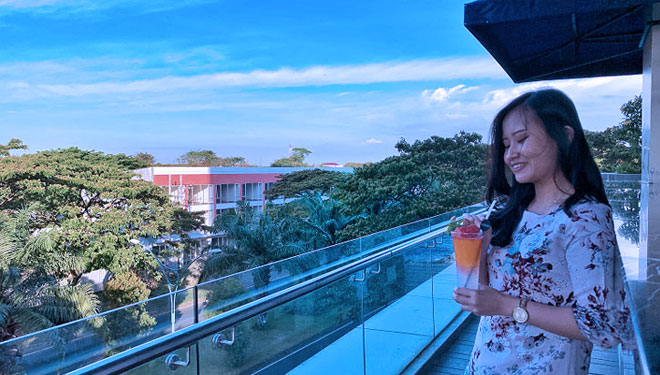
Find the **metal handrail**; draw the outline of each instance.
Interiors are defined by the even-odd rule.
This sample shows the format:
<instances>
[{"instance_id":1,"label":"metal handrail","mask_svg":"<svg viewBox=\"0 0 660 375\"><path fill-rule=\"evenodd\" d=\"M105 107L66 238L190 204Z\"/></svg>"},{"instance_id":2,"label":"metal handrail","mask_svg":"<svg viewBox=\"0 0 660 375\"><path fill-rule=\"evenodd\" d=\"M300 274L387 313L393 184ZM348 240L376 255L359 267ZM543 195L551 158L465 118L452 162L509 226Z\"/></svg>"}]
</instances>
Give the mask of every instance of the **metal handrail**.
<instances>
[{"instance_id":1,"label":"metal handrail","mask_svg":"<svg viewBox=\"0 0 660 375\"><path fill-rule=\"evenodd\" d=\"M175 350L186 347L246 320L305 295L375 264L382 262L400 251L428 240L446 231L446 225L418 237L366 257L318 276L230 310L204 321L158 338L81 368L70 372L71 375L104 374L119 374L160 357ZM484 208L474 213L485 212Z\"/></svg>"}]
</instances>

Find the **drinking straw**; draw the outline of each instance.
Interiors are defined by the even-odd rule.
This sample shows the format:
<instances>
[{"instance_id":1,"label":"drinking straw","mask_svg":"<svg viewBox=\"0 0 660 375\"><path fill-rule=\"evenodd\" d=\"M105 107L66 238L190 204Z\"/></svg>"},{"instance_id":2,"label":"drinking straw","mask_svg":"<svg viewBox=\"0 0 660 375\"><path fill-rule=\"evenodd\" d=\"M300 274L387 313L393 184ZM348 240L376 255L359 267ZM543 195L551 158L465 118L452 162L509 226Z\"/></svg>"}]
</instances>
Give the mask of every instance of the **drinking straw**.
<instances>
[{"instance_id":1,"label":"drinking straw","mask_svg":"<svg viewBox=\"0 0 660 375\"><path fill-rule=\"evenodd\" d=\"M488 219L490 215L493 210L496 203L496 202L497 201L493 200L488 209L484 220Z\"/></svg>"}]
</instances>

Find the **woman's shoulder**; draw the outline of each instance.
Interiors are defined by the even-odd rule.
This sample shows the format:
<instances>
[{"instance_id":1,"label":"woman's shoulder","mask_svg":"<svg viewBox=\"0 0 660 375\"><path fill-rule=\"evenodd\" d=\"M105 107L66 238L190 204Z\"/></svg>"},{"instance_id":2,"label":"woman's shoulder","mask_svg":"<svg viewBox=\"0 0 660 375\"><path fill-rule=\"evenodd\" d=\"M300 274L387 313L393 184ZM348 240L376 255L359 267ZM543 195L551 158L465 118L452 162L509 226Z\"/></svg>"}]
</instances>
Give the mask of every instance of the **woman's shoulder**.
<instances>
[{"instance_id":1,"label":"woman's shoulder","mask_svg":"<svg viewBox=\"0 0 660 375\"><path fill-rule=\"evenodd\" d=\"M582 218L587 218L595 216L605 216L609 217L611 214L611 207L608 205L598 201L594 198L590 196L586 196L571 206L569 210L571 215L570 215L574 220L578 220Z\"/></svg>"},{"instance_id":2,"label":"woman's shoulder","mask_svg":"<svg viewBox=\"0 0 660 375\"><path fill-rule=\"evenodd\" d=\"M613 224L612 211L609 205L602 203L591 197L585 197L577 202L569 209L570 215L564 216L565 222L567 229L571 228L575 231L600 231L610 229Z\"/></svg>"}]
</instances>

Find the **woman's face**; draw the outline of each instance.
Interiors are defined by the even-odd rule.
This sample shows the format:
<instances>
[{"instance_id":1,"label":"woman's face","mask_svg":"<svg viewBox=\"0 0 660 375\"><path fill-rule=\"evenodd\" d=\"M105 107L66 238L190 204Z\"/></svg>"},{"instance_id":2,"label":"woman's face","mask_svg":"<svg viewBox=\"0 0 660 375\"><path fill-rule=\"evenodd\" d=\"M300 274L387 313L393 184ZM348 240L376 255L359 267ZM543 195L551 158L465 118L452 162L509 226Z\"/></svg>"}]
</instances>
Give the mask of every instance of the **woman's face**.
<instances>
[{"instance_id":1,"label":"woman's face","mask_svg":"<svg viewBox=\"0 0 660 375\"><path fill-rule=\"evenodd\" d=\"M502 127L503 133L503 144L505 149L504 162L509 167L518 183L532 183L536 185L553 181L553 176L557 169L557 146L555 142L547 133L542 123L533 110L524 110L518 107L505 116Z\"/></svg>"}]
</instances>

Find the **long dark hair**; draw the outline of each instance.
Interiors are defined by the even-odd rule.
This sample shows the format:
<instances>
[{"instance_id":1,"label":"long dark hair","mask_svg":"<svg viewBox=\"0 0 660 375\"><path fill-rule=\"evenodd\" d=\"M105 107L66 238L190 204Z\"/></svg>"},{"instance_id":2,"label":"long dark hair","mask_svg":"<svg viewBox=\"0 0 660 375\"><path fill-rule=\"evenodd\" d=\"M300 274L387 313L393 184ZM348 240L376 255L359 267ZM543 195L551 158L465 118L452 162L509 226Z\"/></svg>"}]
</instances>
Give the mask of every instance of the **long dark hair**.
<instances>
[{"instance_id":1,"label":"long dark hair","mask_svg":"<svg viewBox=\"0 0 660 375\"><path fill-rule=\"evenodd\" d=\"M515 109L534 112L541 121L547 133L557 144L557 162L561 171L572 184L576 191L564 202L563 209L566 214L571 216L570 208L582 199L587 198L609 205L604 189L602 178L588 145L574 104L571 99L562 92L555 89L544 89L523 94L506 105L495 117L491 126L490 165L486 198L489 203L497 199L505 205L493 213L490 218L493 229L492 245L505 246L511 242L513 232L519 223L525 210L535 197L534 185L530 183L518 184L510 174L504 162L503 132L502 127L504 118ZM574 134L570 142L563 126L571 126Z\"/></svg>"}]
</instances>

